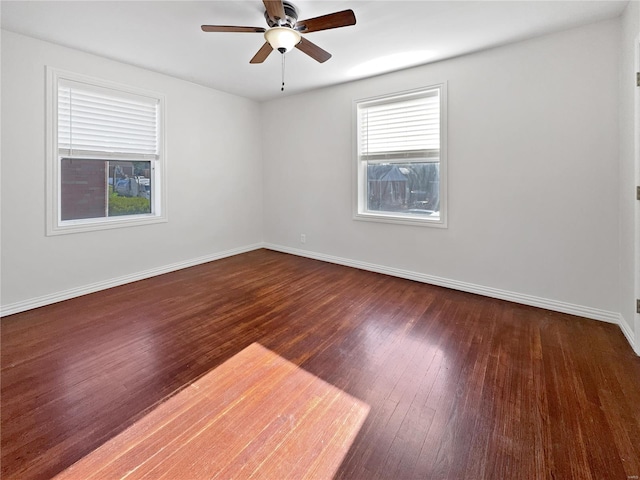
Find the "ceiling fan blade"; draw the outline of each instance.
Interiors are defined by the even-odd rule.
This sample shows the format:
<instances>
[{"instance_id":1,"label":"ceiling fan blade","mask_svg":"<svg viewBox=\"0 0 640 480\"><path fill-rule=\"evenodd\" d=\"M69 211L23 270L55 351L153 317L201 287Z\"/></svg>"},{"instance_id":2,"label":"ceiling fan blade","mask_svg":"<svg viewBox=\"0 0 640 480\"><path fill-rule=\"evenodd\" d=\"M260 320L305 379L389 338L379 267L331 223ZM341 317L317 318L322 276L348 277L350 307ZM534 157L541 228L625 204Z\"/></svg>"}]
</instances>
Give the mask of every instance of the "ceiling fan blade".
<instances>
[{"instance_id":1,"label":"ceiling fan blade","mask_svg":"<svg viewBox=\"0 0 640 480\"><path fill-rule=\"evenodd\" d=\"M351 10L345 10L330 14L305 20L299 21L295 24L295 29L302 33L307 33L353 25L356 23L355 13Z\"/></svg>"},{"instance_id":2,"label":"ceiling fan blade","mask_svg":"<svg viewBox=\"0 0 640 480\"><path fill-rule=\"evenodd\" d=\"M273 49L269 43L265 41L265 43L254 56L250 61L252 64L264 62L269 55L273 50Z\"/></svg>"},{"instance_id":3,"label":"ceiling fan blade","mask_svg":"<svg viewBox=\"0 0 640 480\"><path fill-rule=\"evenodd\" d=\"M264 33L267 29L260 27L231 26L213 25L202 25L201 27L202 31L207 32L239 32L260 33Z\"/></svg>"},{"instance_id":4,"label":"ceiling fan blade","mask_svg":"<svg viewBox=\"0 0 640 480\"><path fill-rule=\"evenodd\" d=\"M271 20L272 20L278 24L278 20L285 20L286 16L282 0L263 0L266 10L267 14Z\"/></svg>"},{"instance_id":5,"label":"ceiling fan blade","mask_svg":"<svg viewBox=\"0 0 640 480\"><path fill-rule=\"evenodd\" d=\"M299 43L294 46L317 61L322 63L330 59L332 55L308 40L303 37Z\"/></svg>"}]
</instances>

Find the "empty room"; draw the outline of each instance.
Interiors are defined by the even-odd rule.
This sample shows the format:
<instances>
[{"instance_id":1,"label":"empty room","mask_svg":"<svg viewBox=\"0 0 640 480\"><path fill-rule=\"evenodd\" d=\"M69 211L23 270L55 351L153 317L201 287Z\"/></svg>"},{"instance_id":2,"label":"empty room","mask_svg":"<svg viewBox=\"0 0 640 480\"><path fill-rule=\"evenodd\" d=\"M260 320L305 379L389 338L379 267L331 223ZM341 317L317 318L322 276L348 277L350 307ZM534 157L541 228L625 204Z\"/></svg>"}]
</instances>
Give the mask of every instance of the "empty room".
<instances>
[{"instance_id":1,"label":"empty room","mask_svg":"<svg viewBox=\"0 0 640 480\"><path fill-rule=\"evenodd\" d=\"M318 0L150 1L1 1L0 6L1 281L0 476L4 479L486 479L640 480L640 1L322 1Z\"/></svg>"}]
</instances>

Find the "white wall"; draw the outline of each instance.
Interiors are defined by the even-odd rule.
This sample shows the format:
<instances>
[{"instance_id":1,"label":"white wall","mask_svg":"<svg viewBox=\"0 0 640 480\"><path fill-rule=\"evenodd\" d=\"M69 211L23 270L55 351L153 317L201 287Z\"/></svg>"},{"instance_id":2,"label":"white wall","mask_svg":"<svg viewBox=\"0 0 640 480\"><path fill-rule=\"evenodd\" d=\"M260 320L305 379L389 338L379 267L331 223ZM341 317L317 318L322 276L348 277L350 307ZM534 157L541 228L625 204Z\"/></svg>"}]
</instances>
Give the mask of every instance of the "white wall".
<instances>
[{"instance_id":1,"label":"white wall","mask_svg":"<svg viewBox=\"0 0 640 480\"><path fill-rule=\"evenodd\" d=\"M552 309L578 312L582 307L588 316L616 322L619 310L618 169L618 82L620 22L616 19L433 64L273 101L262 105L266 243L279 249L337 261L393 269L467 289L541 305L547 300ZM352 100L439 83L448 82L449 229L441 229L365 222L352 220ZM300 233L306 233L307 244L300 244Z\"/></svg>"},{"instance_id":2,"label":"white wall","mask_svg":"<svg viewBox=\"0 0 640 480\"><path fill-rule=\"evenodd\" d=\"M618 319L630 340L640 337L640 325L634 326L633 300L634 256L634 157L633 88L626 75L634 69L633 45L640 23L639 2L632 2L621 18L438 63L277 100L263 105L166 76L8 32L2 32L2 150L2 311L15 311L193 263L266 244L285 251L361 266L610 321ZM169 223L55 237L45 237L44 144L45 64L166 94L167 120ZM449 229L440 229L353 221L352 216L352 100L444 82L448 83L449 153ZM307 235L307 244L299 244L301 232Z\"/></svg>"},{"instance_id":3,"label":"white wall","mask_svg":"<svg viewBox=\"0 0 640 480\"><path fill-rule=\"evenodd\" d=\"M161 270L169 265L179 265L255 246L262 241L262 160L260 106L252 101L216 91L173 78L9 32L2 31L2 92L2 299L3 310L35 305L42 300L56 299L87 288L108 286L110 282L130 279L142 273ZM45 237L45 65L164 93L166 97L166 127L168 182L168 223L52 237Z\"/></svg>"},{"instance_id":4,"label":"white wall","mask_svg":"<svg viewBox=\"0 0 640 480\"><path fill-rule=\"evenodd\" d=\"M636 102L636 89L635 78L638 35L640 34L640 4L633 0L628 6L622 17L621 27L620 88L619 98L620 130L619 208L620 230L620 308L622 329L635 345L636 352L640 354L640 324L634 309L639 287L636 283L636 266L634 256L640 253L638 238L634 236L636 210L638 207L635 198L635 186L640 184L635 164L636 160L635 144L638 126L634 118L634 102Z\"/></svg>"}]
</instances>

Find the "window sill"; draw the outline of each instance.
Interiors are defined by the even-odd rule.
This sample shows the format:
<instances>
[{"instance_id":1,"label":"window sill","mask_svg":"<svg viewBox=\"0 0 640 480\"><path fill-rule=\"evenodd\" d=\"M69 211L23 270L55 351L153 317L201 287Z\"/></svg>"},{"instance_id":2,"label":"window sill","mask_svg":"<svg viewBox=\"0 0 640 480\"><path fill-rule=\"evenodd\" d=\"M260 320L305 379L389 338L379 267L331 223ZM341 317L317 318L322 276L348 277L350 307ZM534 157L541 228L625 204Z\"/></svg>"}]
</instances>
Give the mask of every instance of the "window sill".
<instances>
[{"instance_id":1,"label":"window sill","mask_svg":"<svg viewBox=\"0 0 640 480\"><path fill-rule=\"evenodd\" d=\"M359 212L353 215L354 220L363 221L386 223L409 225L425 227L447 228L446 220L440 216L434 218L433 216L430 218L426 216L404 215L389 213L378 212L374 213L364 212Z\"/></svg>"},{"instance_id":2,"label":"window sill","mask_svg":"<svg viewBox=\"0 0 640 480\"><path fill-rule=\"evenodd\" d=\"M84 220L68 221L61 225L47 225L47 236L87 232L126 227L131 227L161 223L165 223L169 220L164 216L158 216L154 215L142 216L124 216L116 218L111 218L98 220L94 219Z\"/></svg>"}]
</instances>

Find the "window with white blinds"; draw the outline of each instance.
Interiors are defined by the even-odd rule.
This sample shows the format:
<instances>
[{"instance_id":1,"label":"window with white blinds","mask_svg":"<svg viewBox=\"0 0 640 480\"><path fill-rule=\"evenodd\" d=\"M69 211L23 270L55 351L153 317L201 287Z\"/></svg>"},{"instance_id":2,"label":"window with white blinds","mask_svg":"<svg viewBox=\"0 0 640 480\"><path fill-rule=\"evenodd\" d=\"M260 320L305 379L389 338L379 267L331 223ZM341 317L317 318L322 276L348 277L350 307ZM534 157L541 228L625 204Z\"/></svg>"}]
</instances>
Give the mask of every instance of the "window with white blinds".
<instances>
[{"instance_id":1,"label":"window with white blinds","mask_svg":"<svg viewBox=\"0 0 640 480\"><path fill-rule=\"evenodd\" d=\"M70 157L114 157L126 159L157 160L159 155L158 99L120 92L116 95L106 89L61 79L58 85L58 148L61 156Z\"/></svg>"},{"instance_id":2,"label":"window with white blinds","mask_svg":"<svg viewBox=\"0 0 640 480\"><path fill-rule=\"evenodd\" d=\"M359 155L360 160L371 161L383 161L420 159L437 162L440 148L440 88L429 89L392 98L363 102L358 105Z\"/></svg>"},{"instance_id":3,"label":"window with white blinds","mask_svg":"<svg viewBox=\"0 0 640 480\"><path fill-rule=\"evenodd\" d=\"M357 187L354 191L354 218L358 220L378 221L382 222L446 227L446 84L442 84L417 90L355 101L354 106L355 124L354 135L357 177Z\"/></svg>"},{"instance_id":4,"label":"window with white blinds","mask_svg":"<svg viewBox=\"0 0 640 480\"><path fill-rule=\"evenodd\" d=\"M163 222L167 221L167 212L164 141L164 95L148 90L47 67L47 235L73 233Z\"/></svg>"}]
</instances>

